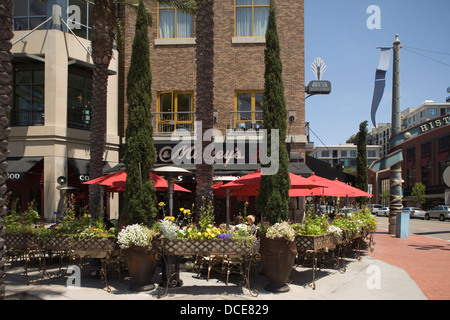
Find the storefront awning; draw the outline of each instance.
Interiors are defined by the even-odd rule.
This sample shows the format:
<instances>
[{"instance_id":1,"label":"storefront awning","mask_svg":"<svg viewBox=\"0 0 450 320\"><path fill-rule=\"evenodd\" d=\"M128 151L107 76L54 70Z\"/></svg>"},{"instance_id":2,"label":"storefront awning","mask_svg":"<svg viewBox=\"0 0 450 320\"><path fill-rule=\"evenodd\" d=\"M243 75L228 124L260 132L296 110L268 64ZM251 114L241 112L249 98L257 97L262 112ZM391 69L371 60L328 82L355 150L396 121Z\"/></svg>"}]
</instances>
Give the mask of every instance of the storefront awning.
<instances>
[{"instance_id":1,"label":"storefront awning","mask_svg":"<svg viewBox=\"0 0 450 320\"><path fill-rule=\"evenodd\" d=\"M22 158L10 157L12 158L7 158L8 164L7 172L10 173L26 173L40 161L44 158L42 157L20 157Z\"/></svg>"}]
</instances>

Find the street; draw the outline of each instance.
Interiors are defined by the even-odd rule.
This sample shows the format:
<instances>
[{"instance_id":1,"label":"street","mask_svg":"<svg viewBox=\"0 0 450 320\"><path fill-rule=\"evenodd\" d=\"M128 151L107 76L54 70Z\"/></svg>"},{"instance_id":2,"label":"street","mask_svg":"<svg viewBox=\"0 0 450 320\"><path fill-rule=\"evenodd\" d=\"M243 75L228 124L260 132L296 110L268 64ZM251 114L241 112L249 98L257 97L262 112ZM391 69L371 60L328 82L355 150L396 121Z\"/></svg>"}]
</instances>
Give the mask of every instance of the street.
<instances>
[{"instance_id":1,"label":"street","mask_svg":"<svg viewBox=\"0 0 450 320\"><path fill-rule=\"evenodd\" d=\"M410 233L434 238L443 240L450 241L450 221L448 220L442 222L438 220L424 220L422 219L414 218L410 220ZM388 217L376 216L377 224L378 229L388 229Z\"/></svg>"}]
</instances>

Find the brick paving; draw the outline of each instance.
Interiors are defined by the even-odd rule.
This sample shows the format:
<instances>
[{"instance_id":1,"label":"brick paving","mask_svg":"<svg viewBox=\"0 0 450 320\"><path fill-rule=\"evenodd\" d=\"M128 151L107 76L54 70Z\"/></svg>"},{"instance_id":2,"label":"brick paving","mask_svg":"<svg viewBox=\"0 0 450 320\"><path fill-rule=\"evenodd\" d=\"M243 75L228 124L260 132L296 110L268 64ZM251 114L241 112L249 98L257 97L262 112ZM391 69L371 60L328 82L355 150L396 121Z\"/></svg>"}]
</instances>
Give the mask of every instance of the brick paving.
<instances>
[{"instance_id":1,"label":"brick paving","mask_svg":"<svg viewBox=\"0 0 450 320\"><path fill-rule=\"evenodd\" d=\"M378 229L374 236L375 246L375 250L368 255L405 270L416 283L429 300L450 300L450 277L449 273L450 261L450 241L441 240L412 234L407 238L397 238L386 231Z\"/></svg>"}]
</instances>

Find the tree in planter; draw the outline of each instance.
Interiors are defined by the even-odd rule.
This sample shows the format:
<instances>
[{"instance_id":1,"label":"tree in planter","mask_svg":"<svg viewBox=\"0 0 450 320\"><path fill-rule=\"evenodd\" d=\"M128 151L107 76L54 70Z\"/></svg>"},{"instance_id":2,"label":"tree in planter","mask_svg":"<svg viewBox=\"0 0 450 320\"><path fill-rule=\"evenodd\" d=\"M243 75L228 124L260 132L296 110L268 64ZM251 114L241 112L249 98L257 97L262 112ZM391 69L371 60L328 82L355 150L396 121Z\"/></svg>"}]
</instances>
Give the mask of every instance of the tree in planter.
<instances>
[{"instance_id":1,"label":"tree in planter","mask_svg":"<svg viewBox=\"0 0 450 320\"><path fill-rule=\"evenodd\" d=\"M282 75L282 64L280 56L280 47L277 30L276 19L276 10L275 5L272 0L269 12L268 27L266 33L265 66L265 80L263 100L263 114L264 128L267 129L267 154L274 152L279 152L279 162L278 173L271 175L262 175L259 195L257 199L257 209L261 217L266 217L270 223L286 220L288 219L290 182L288 165L289 161L285 140L286 140L286 125L287 114ZM272 129L278 129L279 137L279 145L271 145ZM276 131L272 131L275 135Z\"/></svg>"},{"instance_id":2,"label":"tree in planter","mask_svg":"<svg viewBox=\"0 0 450 320\"><path fill-rule=\"evenodd\" d=\"M126 131L126 137L124 161L126 165L127 177L125 188L126 213L130 224L139 223L150 225L156 218L157 210L154 183L149 174L156 160L156 152L152 135L153 129L150 108L152 100L151 95L151 74L148 32L149 21L147 12L142 0L140 0L137 12L135 37L133 41L131 63L127 78L127 88L126 93L128 104L128 119Z\"/></svg>"},{"instance_id":3,"label":"tree in planter","mask_svg":"<svg viewBox=\"0 0 450 320\"><path fill-rule=\"evenodd\" d=\"M425 189L426 189L425 185L420 182L417 183L416 182L412 189L411 196L413 200L416 204L421 206L421 204L425 203Z\"/></svg>"},{"instance_id":4,"label":"tree in planter","mask_svg":"<svg viewBox=\"0 0 450 320\"><path fill-rule=\"evenodd\" d=\"M0 151L0 300L4 299L6 294L5 292L4 277L6 257L6 252L4 244L5 227L4 225L7 210L6 206L7 196L6 192L7 190L6 184L7 176L7 163L6 159L8 154L8 140L10 128L9 127L9 117L11 108L12 90L12 55L10 52L12 45L10 40L13 38L12 27L12 2L9 0L0 0L0 140L1 144Z\"/></svg>"},{"instance_id":5,"label":"tree in planter","mask_svg":"<svg viewBox=\"0 0 450 320\"><path fill-rule=\"evenodd\" d=\"M201 137L208 130L213 128L214 120L213 111L214 113L214 81L213 83L214 70L214 0L196 0L196 21L195 25L196 47L196 119L202 123L202 128ZM213 164L209 164L202 161L196 165L196 194L195 217L196 222L200 220L201 208L213 202ZM197 156L201 157L205 148L211 143L207 141L202 141L202 148L201 152L197 152Z\"/></svg>"},{"instance_id":6,"label":"tree in planter","mask_svg":"<svg viewBox=\"0 0 450 320\"><path fill-rule=\"evenodd\" d=\"M367 164L368 166L367 157L366 142L368 121L364 121L360 123L359 131L357 139L357 168L356 187L362 190L367 192L368 186L368 179ZM367 198L363 197L359 200L362 202L365 202Z\"/></svg>"},{"instance_id":7,"label":"tree in planter","mask_svg":"<svg viewBox=\"0 0 450 320\"><path fill-rule=\"evenodd\" d=\"M118 19L117 15L116 0L95 0L93 10L93 20L91 44L92 48L92 58L95 66L93 74L93 91L91 123L90 148L90 161L89 174L91 179L100 177L103 173L103 155L105 148L106 116L107 102L108 67L112 58L115 35ZM183 12L192 14L195 12L193 0L146 0L145 2L159 3L174 7ZM101 198L100 187L94 184L89 186L89 208L92 213L99 213L101 209L99 205ZM135 3L135 0L126 0L120 3L124 5Z\"/></svg>"}]
</instances>

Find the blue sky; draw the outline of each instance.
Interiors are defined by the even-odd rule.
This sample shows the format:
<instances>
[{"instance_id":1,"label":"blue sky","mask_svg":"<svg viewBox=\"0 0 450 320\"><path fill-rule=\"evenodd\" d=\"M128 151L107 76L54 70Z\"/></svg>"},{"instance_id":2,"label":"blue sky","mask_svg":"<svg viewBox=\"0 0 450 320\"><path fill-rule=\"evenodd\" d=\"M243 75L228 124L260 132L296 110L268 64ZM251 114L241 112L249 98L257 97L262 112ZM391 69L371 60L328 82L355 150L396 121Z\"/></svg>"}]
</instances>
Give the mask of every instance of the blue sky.
<instances>
[{"instance_id":1,"label":"blue sky","mask_svg":"<svg viewBox=\"0 0 450 320\"><path fill-rule=\"evenodd\" d=\"M328 146L343 143L353 134L358 132L360 123L366 119L369 123L368 129L372 127L370 114L374 85L375 72L378 65L380 51L377 46L391 46L397 33L403 47L400 52L401 84L401 110L411 107L418 107L425 100L433 100L437 102L445 102L445 98L450 95L447 90L450 85L450 0L305 0L305 83L316 79L310 67L315 58L321 57L328 67L321 80L329 80L332 85L332 94L312 96L306 99L306 122L310 122L310 128L318 137L310 132L310 139L317 146L324 144ZM383 98L379 106L376 116L377 123L391 122L392 76L392 53L386 78L386 85ZM367 8L372 5L377 5L380 9L380 29L368 29L366 22L373 15L367 12Z\"/></svg>"}]
</instances>

